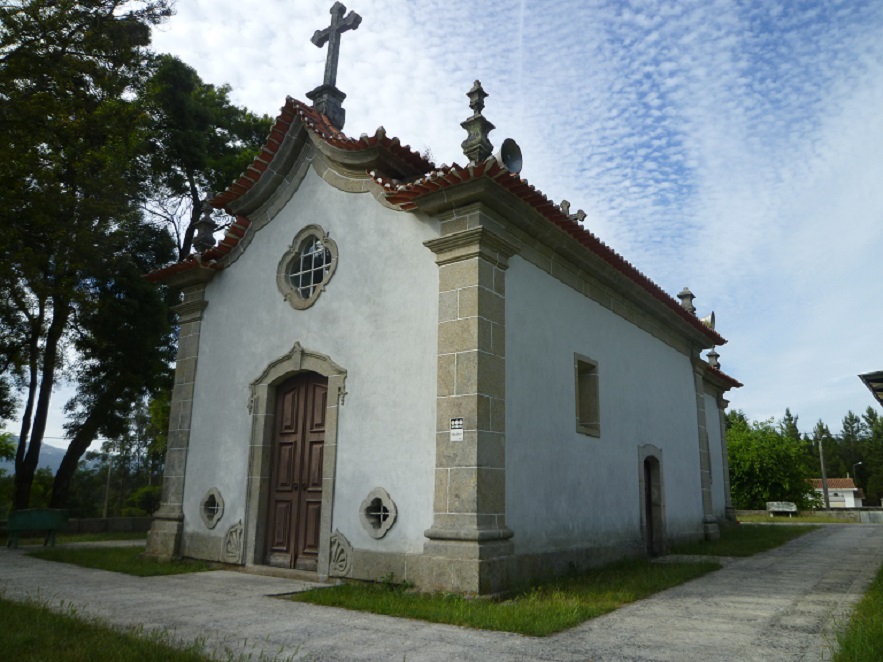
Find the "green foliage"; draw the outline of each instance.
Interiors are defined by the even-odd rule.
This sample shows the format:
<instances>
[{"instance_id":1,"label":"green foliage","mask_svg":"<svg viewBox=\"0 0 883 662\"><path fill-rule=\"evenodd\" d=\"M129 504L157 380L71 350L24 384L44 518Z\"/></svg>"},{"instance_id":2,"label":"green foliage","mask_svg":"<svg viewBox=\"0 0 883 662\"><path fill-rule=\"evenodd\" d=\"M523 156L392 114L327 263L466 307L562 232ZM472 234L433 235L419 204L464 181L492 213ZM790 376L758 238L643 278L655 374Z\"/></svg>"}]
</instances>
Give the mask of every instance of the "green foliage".
<instances>
[{"instance_id":1,"label":"green foliage","mask_svg":"<svg viewBox=\"0 0 883 662\"><path fill-rule=\"evenodd\" d=\"M806 534L818 528L814 526L791 526L787 525L773 526L760 526L748 524L721 528L721 537L717 540L702 540L694 543L681 545L671 550L673 554L709 555L716 556L735 556L739 557L750 556L779 546L793 539Z\"/></svg>"},{"instance_id":2,"label":"green foliage","mask_svg":"<svg viewBox=\"0 0 883 662\"><path fill-rule=\"evenodd\" d=\"M138 265L138 257L124 254L139 238L137 210L141 193L147 122L135 98L142 84L151 27L171 14L170 0L83 0L78 2L47 0L21 0L0 6L0 121L5 133L0 149L0 253L5 257L0 263L0 363L23 388L24 410L16 459L14 506L27 507L39 458L53 386L64 369L69 350L92 328L79 322L94 319L110 297L119 296L121 290L108 284L120 280L136 287L126 271L111 274L130 258Z\"/></svg>"},{"instance_id":3,"label":"green foliage","mask_svg":"<svg viewBox=\"0 0 883 662\"><path fill-rule=\"evenodd\" d=\"M150 120L150 152L148 160L152 187L148 210L175 235L178 246L178 256L181 260L190 253L196 221L200 218L202 197L213 191L221 191L246 170L263 145L273 123L268 116L259 116L232 104L229 99L230 87L204 83L193 68L170 55L162 55L152 63L153 73L140 100Z\"/></svg>"},{"instance_id":4,"label":"green foliage","mask_svg":"<svg viewBox=\"0 0 883 662\"><path fill-rule=\"evenodd\" d=\"M402 617L483 629L508 631L535 636L547 636L617 609L627 604L708 573L719 568L718 563L684 563L658 564L643 560L628 560L537 586L504 601L474 599L448 594L421 594L390 587L386 581L376 584L348 584L296 594L292 600Z\"/></svg>"},{"instance_id":5,"label":"green foliage","mask_svg":"<svg viewBox=\"0 0 883 662\"><path fill-rule=\"evenodd\" d=\"M748 423L743 413L728 414L729 427L727 436L732 500L736 508L763 509L768 501L793 501L801 510L814 506L814 492L808 480L812 477L806 464L805 451L800 441L782 436L771 420Z\"/></svg>"},{"instance_id":6,"label":"green foliage","mask_svg":"<svg viewBox=\"0 0 883 662\"><path fill-rule=\"evenodd\" d=\"M32 488L31 497L31 507L36 508L48 508L50 501L53 478L52 470L47 467L41 467L35 471Z\"/></svg>"},{"instance_id":7,"label":"green foliage","mask_svg":"<svg viewBox=\"0 0 883 662\"><path fill-rule=\"evenodd\" d=\"M16 444L14 443L12 434L4 431L5 432L0 432L0 460L10 460L14 458L16 449Z\"/></svg>"},{"instance_id":8,"label":"green foliage","mask_svg":"<svg viewBox=\"0 0 883 662\"><path fill-rule=\"evenodd\" d=\"M142 487L134 491L126 500L127 508L124 509L123 516L137 516L152 515L159 508L161 497L161 485L151 485Z\"/></svg>"}]
</instances>

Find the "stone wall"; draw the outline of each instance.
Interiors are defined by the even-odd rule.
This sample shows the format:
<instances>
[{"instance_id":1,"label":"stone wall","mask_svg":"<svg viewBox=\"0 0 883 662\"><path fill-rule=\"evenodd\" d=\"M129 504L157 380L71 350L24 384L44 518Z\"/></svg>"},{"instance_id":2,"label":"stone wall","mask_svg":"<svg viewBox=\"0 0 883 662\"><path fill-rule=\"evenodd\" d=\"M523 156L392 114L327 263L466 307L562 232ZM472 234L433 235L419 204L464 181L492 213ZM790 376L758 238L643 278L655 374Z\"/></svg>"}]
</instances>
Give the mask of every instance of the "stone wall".
<instances>
[{"instance_id":1,"label":"stone wall","mask_svg":"<svg viewBox=\"0 0 883 662\"><path fill-rule=\"evenodd\" d=\"M70 518L65 534L88 533L148 532L153 518L147 517L119 517L117 518L84 518L80 519ZM0 525L0 535L6 536L6 522L2 521Z\"/></svg>"}]
</instances>

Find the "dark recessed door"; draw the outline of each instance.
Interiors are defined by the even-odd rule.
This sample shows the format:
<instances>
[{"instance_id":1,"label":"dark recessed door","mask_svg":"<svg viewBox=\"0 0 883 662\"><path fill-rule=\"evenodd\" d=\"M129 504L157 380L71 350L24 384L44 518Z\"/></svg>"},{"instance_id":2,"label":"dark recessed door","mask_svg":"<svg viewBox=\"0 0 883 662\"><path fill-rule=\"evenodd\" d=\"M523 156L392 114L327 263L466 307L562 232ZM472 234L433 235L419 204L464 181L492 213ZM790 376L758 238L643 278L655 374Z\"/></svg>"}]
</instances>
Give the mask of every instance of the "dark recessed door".
<instances>
[{"instance_id":1,"label":"dark recessed door","mask_svg":"<svg viewBox=\"0 0 883 662\"><path fill-rule=\"evenodd\" d=\"M304 373L285 382L277 388L276 415L268 519L267 564L275 566L315 571L317 564L321 514L323 453L327 396L327 379L314 373Z\"/></svg>"},{"instance_id":2,"label":"dark recessed door","mask_svg":"<svg viewBox=\"0 0 883 662\"><path fill-rule=\"evenodd\" d=\"M644 479L645 542L648 555L655 557L660 555L663 549L662 530L662 499L659 462L654 458L646 458L643 463Z\"/></svg>"}]
</instances>

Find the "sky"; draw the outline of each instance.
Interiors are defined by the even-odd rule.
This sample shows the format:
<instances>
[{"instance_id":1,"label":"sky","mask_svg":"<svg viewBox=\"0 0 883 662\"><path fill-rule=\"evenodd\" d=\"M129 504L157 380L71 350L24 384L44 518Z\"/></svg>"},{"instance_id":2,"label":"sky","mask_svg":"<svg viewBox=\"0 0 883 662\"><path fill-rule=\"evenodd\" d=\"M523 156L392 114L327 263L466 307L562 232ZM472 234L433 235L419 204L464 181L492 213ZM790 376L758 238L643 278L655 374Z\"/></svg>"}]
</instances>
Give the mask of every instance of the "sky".
<instances>
[{"instance_id":1,"label":"sky","mask_svg":"<svg viewBox=\"0 0 883 662\"><path fill-rule=\"evenodd\" d=\"M522 176L552 199L586 211L586 226L673 296L686 285L694 292L699 316L715 311L718 332L730 341L719 350L722 369L746 385L730 393L731 409L741 409L752 419L781 418L788 406L806 433L820 418L836 432L845 413L878 405L856 375L883 368L880 346L883 318L872 270L883 250L883 2L876 0L697 0L693 1L515 0L351 0L346 6L363 16L359 29L343 34L337 85L347 94L345 134L355 137L381 127L419 151L429 149L436 164L467 161L459 147L466 134L459 124L470 115L466 93L478 78L488 93L484 115L498 127L489 137L497 147L506 137L516 140L524 154ZM322 82L326 54L309 41L314 31L329 25L331 0L178 0L176 16L154 30L154 50L174 54L195 68L205 82L231 85L231 100L251 110L276 116L287 95L300 99ZM61 435L61 420L55 416L47 433Z\"/></svg>"}]
</instances>

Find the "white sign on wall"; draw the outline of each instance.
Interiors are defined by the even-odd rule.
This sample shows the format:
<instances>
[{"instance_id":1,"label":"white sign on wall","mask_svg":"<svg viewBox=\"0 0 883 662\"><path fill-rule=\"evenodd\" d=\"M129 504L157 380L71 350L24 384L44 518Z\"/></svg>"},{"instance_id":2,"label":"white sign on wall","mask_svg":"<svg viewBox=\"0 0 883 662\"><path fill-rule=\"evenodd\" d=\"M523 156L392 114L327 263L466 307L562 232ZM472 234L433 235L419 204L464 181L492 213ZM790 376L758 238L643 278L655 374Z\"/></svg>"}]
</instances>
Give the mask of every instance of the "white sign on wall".
<instances>
[{"instance_id":1,"label":"white sign on wall","mask_svg":"<svg viewBox=\"0 0 883 662\"><path fill-rule=\"evenodd\" d=\"M450 441L463 441L464 437L463 424L463 418L452 418L450 425Z\"/></svg>"}]
</instances>

